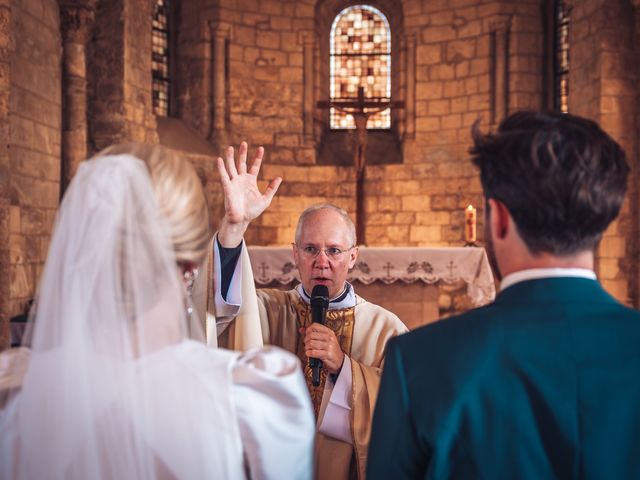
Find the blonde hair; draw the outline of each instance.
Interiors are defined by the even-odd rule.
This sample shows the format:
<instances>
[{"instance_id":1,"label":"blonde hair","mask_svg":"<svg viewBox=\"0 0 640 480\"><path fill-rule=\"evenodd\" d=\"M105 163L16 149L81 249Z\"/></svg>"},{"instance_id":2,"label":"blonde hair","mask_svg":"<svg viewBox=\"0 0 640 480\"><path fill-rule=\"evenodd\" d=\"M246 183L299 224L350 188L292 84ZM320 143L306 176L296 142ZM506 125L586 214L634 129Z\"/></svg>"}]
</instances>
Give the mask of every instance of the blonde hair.
<instances>
[{"instance_id":1,"label":"blonde hair","mask_svg":"<svg viewBox=\"0 0 640 480\"><path fill-rule=\"evenodd\" d=\"M169 225L172 242L177 262L189 262L198 265L204 258L210 236L207 204L200 180L192 164L177 153L162 146L142 143L125 143L109 147L100 152L97 156L129 154L143 161L148 169L158 205Z\"/></svg>"}]
</instances>

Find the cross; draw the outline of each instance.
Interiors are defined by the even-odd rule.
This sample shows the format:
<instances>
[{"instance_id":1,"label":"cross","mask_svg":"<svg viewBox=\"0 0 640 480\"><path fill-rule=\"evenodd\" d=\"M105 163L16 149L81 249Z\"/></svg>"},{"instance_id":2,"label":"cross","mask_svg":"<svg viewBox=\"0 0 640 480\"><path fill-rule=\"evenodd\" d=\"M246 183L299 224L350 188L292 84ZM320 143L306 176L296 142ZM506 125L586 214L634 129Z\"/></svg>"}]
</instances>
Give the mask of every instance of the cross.
<instances>
[{"instance_id":1,"label":"cross","mask_svg":"<svg viewBox=\"0 0 640 480\"><path fill-rule=\"evenodd\" d=\"M453 279L454 277L453 271L456 269L455 265L453 261L449 261L447 265L447 269L449 270L449 275L450 279Z\"/></svg>"},{"instance_id":2,"label":"cross","mask_svg":"<svg viewBox=\"0 0 640 480\"><path fill-rule=\"evenodd\" d=\"M364 187L365 177L367 133L366 125L370 116L387 108L404 108L404 102L393 101L383 98L370 97L365 99L365 87L359 86L357 99L349 98L342 98L318 102L318 108L335 108L340 111L351 115L356 125L354 147L354 165L356 169L356 235L360 244L366 244L365 235Z\"/></svg>"},{"instance_id":3,"label":"cross","mask_svg":"<svg viewBox=\"0 0 640 480\"><path fill-rule=\"evenodd\" d=\"M394 267L390 262L388 262L382 267L385 271L386 269L387 275L385 276L389 277L391 276L390 273L391 270L395 268Z\"/></svg>"},{"instance_id":4,"label":"cross","mask_svg":"<svg viewBox=\"0 0 640 480\"><path fill-rule=\"evenodd\" d=\"M269 266L264 262L262 262L258 268L259 272L260 270L261 278L267 278L267 271L269 270Z\"/></svg>"}]
</instances>

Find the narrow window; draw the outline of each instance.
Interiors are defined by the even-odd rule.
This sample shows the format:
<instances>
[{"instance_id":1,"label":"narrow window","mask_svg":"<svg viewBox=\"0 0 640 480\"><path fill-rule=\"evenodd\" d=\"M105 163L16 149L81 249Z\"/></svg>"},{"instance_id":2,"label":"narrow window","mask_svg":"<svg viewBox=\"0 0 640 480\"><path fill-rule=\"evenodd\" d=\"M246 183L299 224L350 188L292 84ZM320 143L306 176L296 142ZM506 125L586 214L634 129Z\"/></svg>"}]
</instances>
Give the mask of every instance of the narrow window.
<instances>
[{"instance_id":1,"label":"narrow window","mask_svg":"<svg viewBox=\"0 0 640 480\"><path fill-rule=\"evenodd\" d=\"M170 0L156 0L154 8L152 27L152 92L154 113L158 116L168 117L170 113L170 95L171 89L170 66Z\"/></svg>"},{"instance_id":2,"label":"narrow window","mask_svg":"<svg viewBox=\"0 0 640 480\"><path fill-rule=\"evenodd\" d=\"M554 8L555 35L554 56L554 109L564 113L568 113L569 79L569 71L570 65L569 48L570 10L565 1L561 0L556 0Z\"/></svg>"},{"instance_id":3,"label":"narrow window","mask_svg":"<svg viewBox=\"0 0 640 480\"><path fill-rule=\"evenodd\" d=\"M342 10L335 18L331 29L330 40L330 98L332 103L357 100L359 89L364 88L364 101L390 101L391 85L391 37L389 24L384 14L374 7L366 5L356 5ZM330 107L330 129L354 129L355 125L352 116L336 107ZM376 113L372 113L367 122L367 129L389 129L391 116L390 107ZM365 112L371 112L372 108L364 108Z\"/></svg>"}]
</instances>

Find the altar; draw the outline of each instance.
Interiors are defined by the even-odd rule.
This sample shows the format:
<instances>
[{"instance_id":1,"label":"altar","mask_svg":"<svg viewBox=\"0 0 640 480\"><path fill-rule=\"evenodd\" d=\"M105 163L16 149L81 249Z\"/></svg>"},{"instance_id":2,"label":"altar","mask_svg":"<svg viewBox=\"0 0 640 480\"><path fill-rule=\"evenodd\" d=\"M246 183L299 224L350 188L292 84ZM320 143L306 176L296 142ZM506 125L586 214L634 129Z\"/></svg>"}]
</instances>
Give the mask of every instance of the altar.
<instances>
[{"instance_id":1,"label":"altar","mask_svg":"<svg viewBox=\"0 0 640 480\"><path fill-rule=\"evenodd\" d=\"M396 313L410 329L491 302L495 296L495 285L485 250L478 247L429 248L423 247L360 247L359 257L348 278L359 295ZM296 284L299 278L290 247L248 247L256 286L287 289Z\"/></svg>"}]
</instances>

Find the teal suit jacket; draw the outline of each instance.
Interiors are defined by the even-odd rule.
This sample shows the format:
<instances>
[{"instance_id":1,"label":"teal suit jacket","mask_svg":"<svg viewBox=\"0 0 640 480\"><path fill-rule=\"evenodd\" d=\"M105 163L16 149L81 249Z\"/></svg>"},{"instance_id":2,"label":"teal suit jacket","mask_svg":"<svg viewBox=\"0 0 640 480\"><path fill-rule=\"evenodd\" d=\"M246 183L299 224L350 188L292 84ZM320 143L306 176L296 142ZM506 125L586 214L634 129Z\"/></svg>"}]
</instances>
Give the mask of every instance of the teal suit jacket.
<instances>
[{"instance_id":1,"label":"teal suit jacket","mask_svg":"<svg viewBox=\"0 0 640 480\"><path fill-rule=\"evenodd\" d=\"M515 284L501 292L492 304L421 328L390 341L374 416L367 471L367 480L408 478L461 479L640 479L640 313L617 302L594 280L564 277L531 280Z\"/></svg>"}]
</instances>

